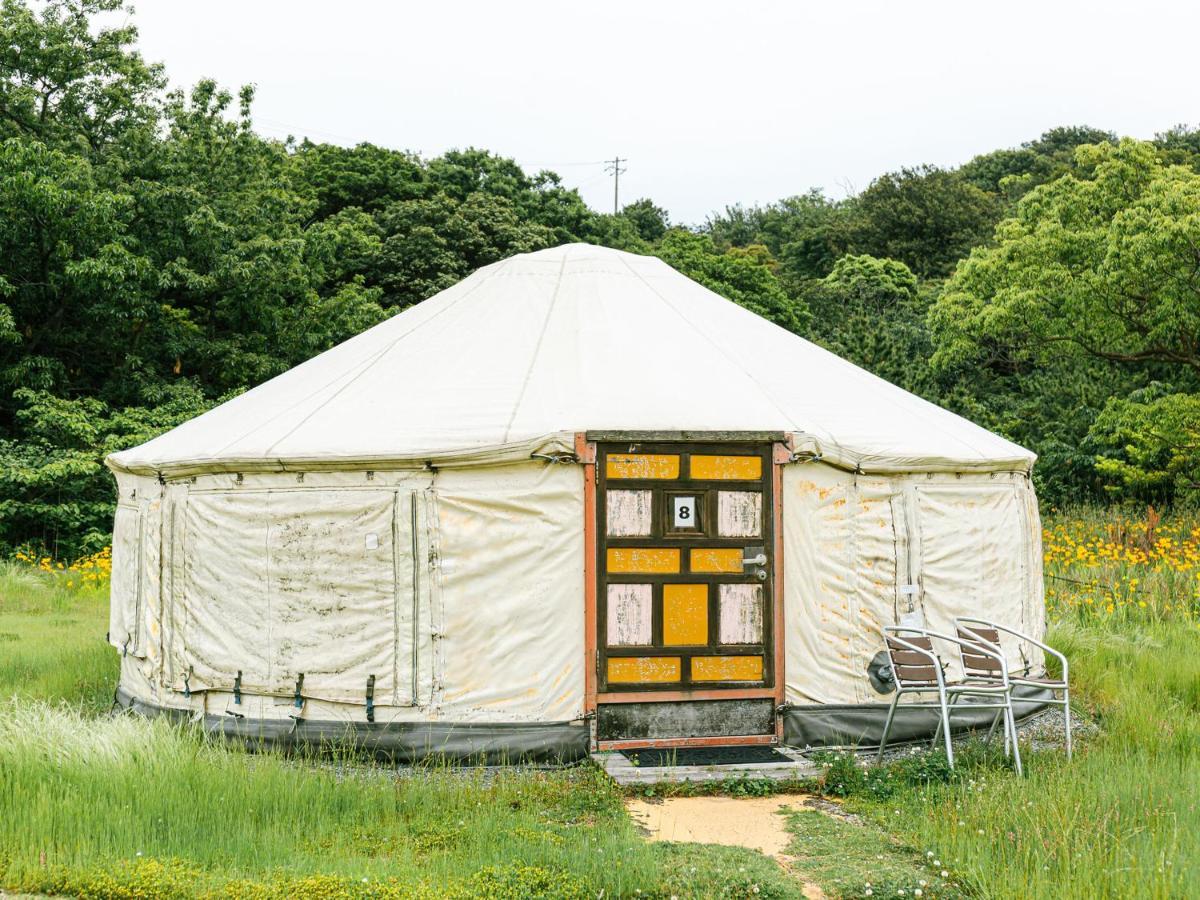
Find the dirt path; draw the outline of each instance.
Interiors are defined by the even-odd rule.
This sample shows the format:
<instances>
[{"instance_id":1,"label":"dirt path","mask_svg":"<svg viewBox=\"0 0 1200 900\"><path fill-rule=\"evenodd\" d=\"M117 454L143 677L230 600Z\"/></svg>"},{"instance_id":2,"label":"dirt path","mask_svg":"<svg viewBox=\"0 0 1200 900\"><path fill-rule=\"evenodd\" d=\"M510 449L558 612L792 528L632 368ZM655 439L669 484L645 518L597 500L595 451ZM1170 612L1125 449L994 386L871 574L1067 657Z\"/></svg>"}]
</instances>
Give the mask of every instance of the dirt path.
<instances>
[{"instance_id":1,"label":"dirt path","mask_svg":"<svg viewBox=\"0 0 1200 900\"><path fill-rule=\"evenodd\" d=\"M792 839L784 817L779 814L782 809L801 807L807 798L802 795L783 795L760 798L694 797L668 798L653 802L632 798L625 803L634 821L647 833L649 840L703 843L748 847L771 857L792 874L797 875L791 865L792 860L784 852ZM823 900L825 895L818 886L801 878L804 895L812 900Z\"/></svg>"}]
</instances>

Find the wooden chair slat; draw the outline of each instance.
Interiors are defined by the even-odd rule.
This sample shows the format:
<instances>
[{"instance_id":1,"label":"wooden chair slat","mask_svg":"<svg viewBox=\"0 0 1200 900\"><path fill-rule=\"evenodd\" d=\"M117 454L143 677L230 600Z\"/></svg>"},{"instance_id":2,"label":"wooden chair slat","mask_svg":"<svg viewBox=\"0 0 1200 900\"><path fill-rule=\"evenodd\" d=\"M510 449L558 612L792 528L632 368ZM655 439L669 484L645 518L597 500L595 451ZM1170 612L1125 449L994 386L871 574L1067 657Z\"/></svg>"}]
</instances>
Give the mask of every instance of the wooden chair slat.
<instances>
[{"instance_id":1,"label":"wooden chair slat","mask_svg":"<svg viewBox=\"0 0 1200 900\"><path fill-rule=\"evenodd\" d=\"M919 648L932 651L932 640L925 636L911 635L913 636L902 636L902 640L907 643ZM889 649L896 650L903 650L907 649L902 643L891 637L886 638Z\"/></svg>"},{"instance_id":2,"label":"wooden chair slat","mask_svg":"<svg viewBox=\"0 0 1200 900\"><path fill-rule=\"evenodd\" d=\"M929 657L915 651L909 650L890 650L891 659L897 664L908 665L927 666L932 664Z\"/></svg>"},{"instance_id":3,"label":"wooden chair slat","mask_svg":"<svg viewBox=\"0 0 1200 900\"><path fill-rule=\"evenodd\" d=\"M903 684L908 683L935 683L937 679L937 671L935 666L926 664L922 666L908 665L899 665L895 666L897 679Z\"/></svg>"},{"instance_id":4,"label":"wooden chair slat","mask_svg":"<svg viewBox=\"0 0 1200 900\"><path fill-rule=\"evenodd\" d=\"M957 636L961 639L972 641L980 639L999 646L1000 638L999 632L995 629L980 627L974 627L969 629L960 627Z\"/></svg>"},{"instance_id":5,"label":"wooden chair slat","mask_svg":"<svg viewBox=\"0 0 1200 900\"><path fill-rule=\"evenodd\" d=\"M964 651L962 655L962 661L965 669L983 670L991 672L999 672L1002 668L1000 661L991 657L971 654Z\"/></svg>"}]
</instances>

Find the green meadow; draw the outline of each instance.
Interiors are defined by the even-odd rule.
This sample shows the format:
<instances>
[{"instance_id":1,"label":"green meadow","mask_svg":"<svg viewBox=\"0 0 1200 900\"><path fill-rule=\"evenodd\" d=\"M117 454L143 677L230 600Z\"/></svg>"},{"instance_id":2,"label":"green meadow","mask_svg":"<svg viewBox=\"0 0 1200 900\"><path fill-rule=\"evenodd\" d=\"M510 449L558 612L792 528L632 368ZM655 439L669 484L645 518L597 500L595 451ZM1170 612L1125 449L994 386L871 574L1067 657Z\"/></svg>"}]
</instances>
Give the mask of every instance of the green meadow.
<instances>
[{"instance_id":1,"label":"green meadow","mask_svg":"<svg viewBox=\"0 0 1200 900\"><path fill-rule=\"evenodd\" d=\"M622 792L592 765L547 770L427 767L401 771L330 752L312 759L243 751L206 737L198 729L109 713L117 672L117 655L105 642L108 585L100 578L81 582L69 571L19 561L0 565L0 886L9 891L97 898L174 897L278 898L493 897L800 897L805 883L820 885L829 897L1200 897L1200 628L1180 586L1187 583L1190 523L1160 523L1149 545L1136 523L1117 540L1087 513L1047 521L1047 572L1053 585L1076 582L1077 596L1051 595L1051 641L1068 653L1078 709L1093 722L1070 764L1056 747L1026 748L1027 776L1016 778L995 749L971 743L953 773L940 753L912 752L882 768L866 768L849 756L830 754L825 782L801 786L828 799L823 812L797 806L785 819L792 836L785 866L749 849L646 841L624 810ZM739 781L714 788L735 795L768 793L770 785ZM1129 558L1107 559L1095 542L1135 547ZM1063 534L1090 549L1065 553ZM1129 601L1129 579L1149 587Z\"/></svg>"}]
</instances>

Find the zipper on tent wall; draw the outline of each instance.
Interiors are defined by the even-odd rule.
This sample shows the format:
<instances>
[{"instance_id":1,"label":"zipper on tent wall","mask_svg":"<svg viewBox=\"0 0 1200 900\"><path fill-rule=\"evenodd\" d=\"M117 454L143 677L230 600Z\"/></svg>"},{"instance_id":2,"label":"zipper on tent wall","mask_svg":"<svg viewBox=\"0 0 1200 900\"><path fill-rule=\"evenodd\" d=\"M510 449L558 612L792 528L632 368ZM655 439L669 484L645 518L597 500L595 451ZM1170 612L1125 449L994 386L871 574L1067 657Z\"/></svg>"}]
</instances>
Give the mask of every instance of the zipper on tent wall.
<instances>
[{"instance_id":1,"label":"zipper on tent wall","mask_svg":"<svg viewBox=\"0 0 1200 900\"><path fill-rule=\"evenodd\" d=\"M900 491L891 499L893 522L897 540L897 577L896 622L903 623L919 616L923 620L924 615L921 585L921 552L920 529L917 511L917 486L909 482L901 485Z\"/></svg>"},{"instance_id":2,"label":"zipper on tent wall","mask_svg":"<svg viewBox=\"0 0 1200 900\"><path fill-rule=\"evenodd\" d=\"M399 491L393 491L393 503L391 527L393 572L393 633L392 656L392 683L393 687L392 700L393 705L399 705L399 660L400 638L399 611L401 599L400 595L399 524Z\"/></svg>"},{"instance_id":3,"label":"zipper on tent wall","mask_svg":"<svg viewBox=\"0 0 1200 900\"><path fill-rule=\"evenodd\" d=\"M431 484L425 491L424 513L426 540L426 553L424 564L429 576L427 592L429 600L429 628L431 648L430 659L430 688L429 705L436 707L440 706L442 686L440 680L444 665L441 629L444 621L444 612L442 608L442 577L440 559L440 537L437 489ZM437 477L435 471L433 479Z\"/></svg>"},{"instance_id":4,"label":"zipper on tent wall","mask_svg":"<svg viewBox=\"0 0 1200 900\"><path fill-rule=\"evenodd\" d=\"M412 585L411 650L411 701L413 706L418 706L419 682L420 611L419 607L420 593L420 546L418 526L418 491L414 490L410 492L410 506Z\"/></svg>"}]
</instances>

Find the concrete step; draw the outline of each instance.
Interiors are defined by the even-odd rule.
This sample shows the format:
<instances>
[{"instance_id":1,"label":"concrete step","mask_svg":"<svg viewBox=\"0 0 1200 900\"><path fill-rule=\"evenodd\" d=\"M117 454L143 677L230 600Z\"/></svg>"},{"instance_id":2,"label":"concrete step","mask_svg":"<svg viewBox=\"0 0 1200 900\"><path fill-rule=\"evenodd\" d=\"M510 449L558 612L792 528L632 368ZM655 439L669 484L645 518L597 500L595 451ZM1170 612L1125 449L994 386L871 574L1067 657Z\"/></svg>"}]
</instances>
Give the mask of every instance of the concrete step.
<instances>
[{"instance_id":1,"label":"concrete step","mask_svg":"<svg viewBox=\"0 0 1200 900\"><path fill-rule=\"evenodd\" d=\"M787 761L742 764L653 766L637 765L621 752L611 751L593 753L592 758L620 785L723 781L729 779L767 779L775 781L790 781L816 777L820 774L821 768L803 757L797 750L776 745L775 750L787 757Z\"/></svg>"}]
</instances>

